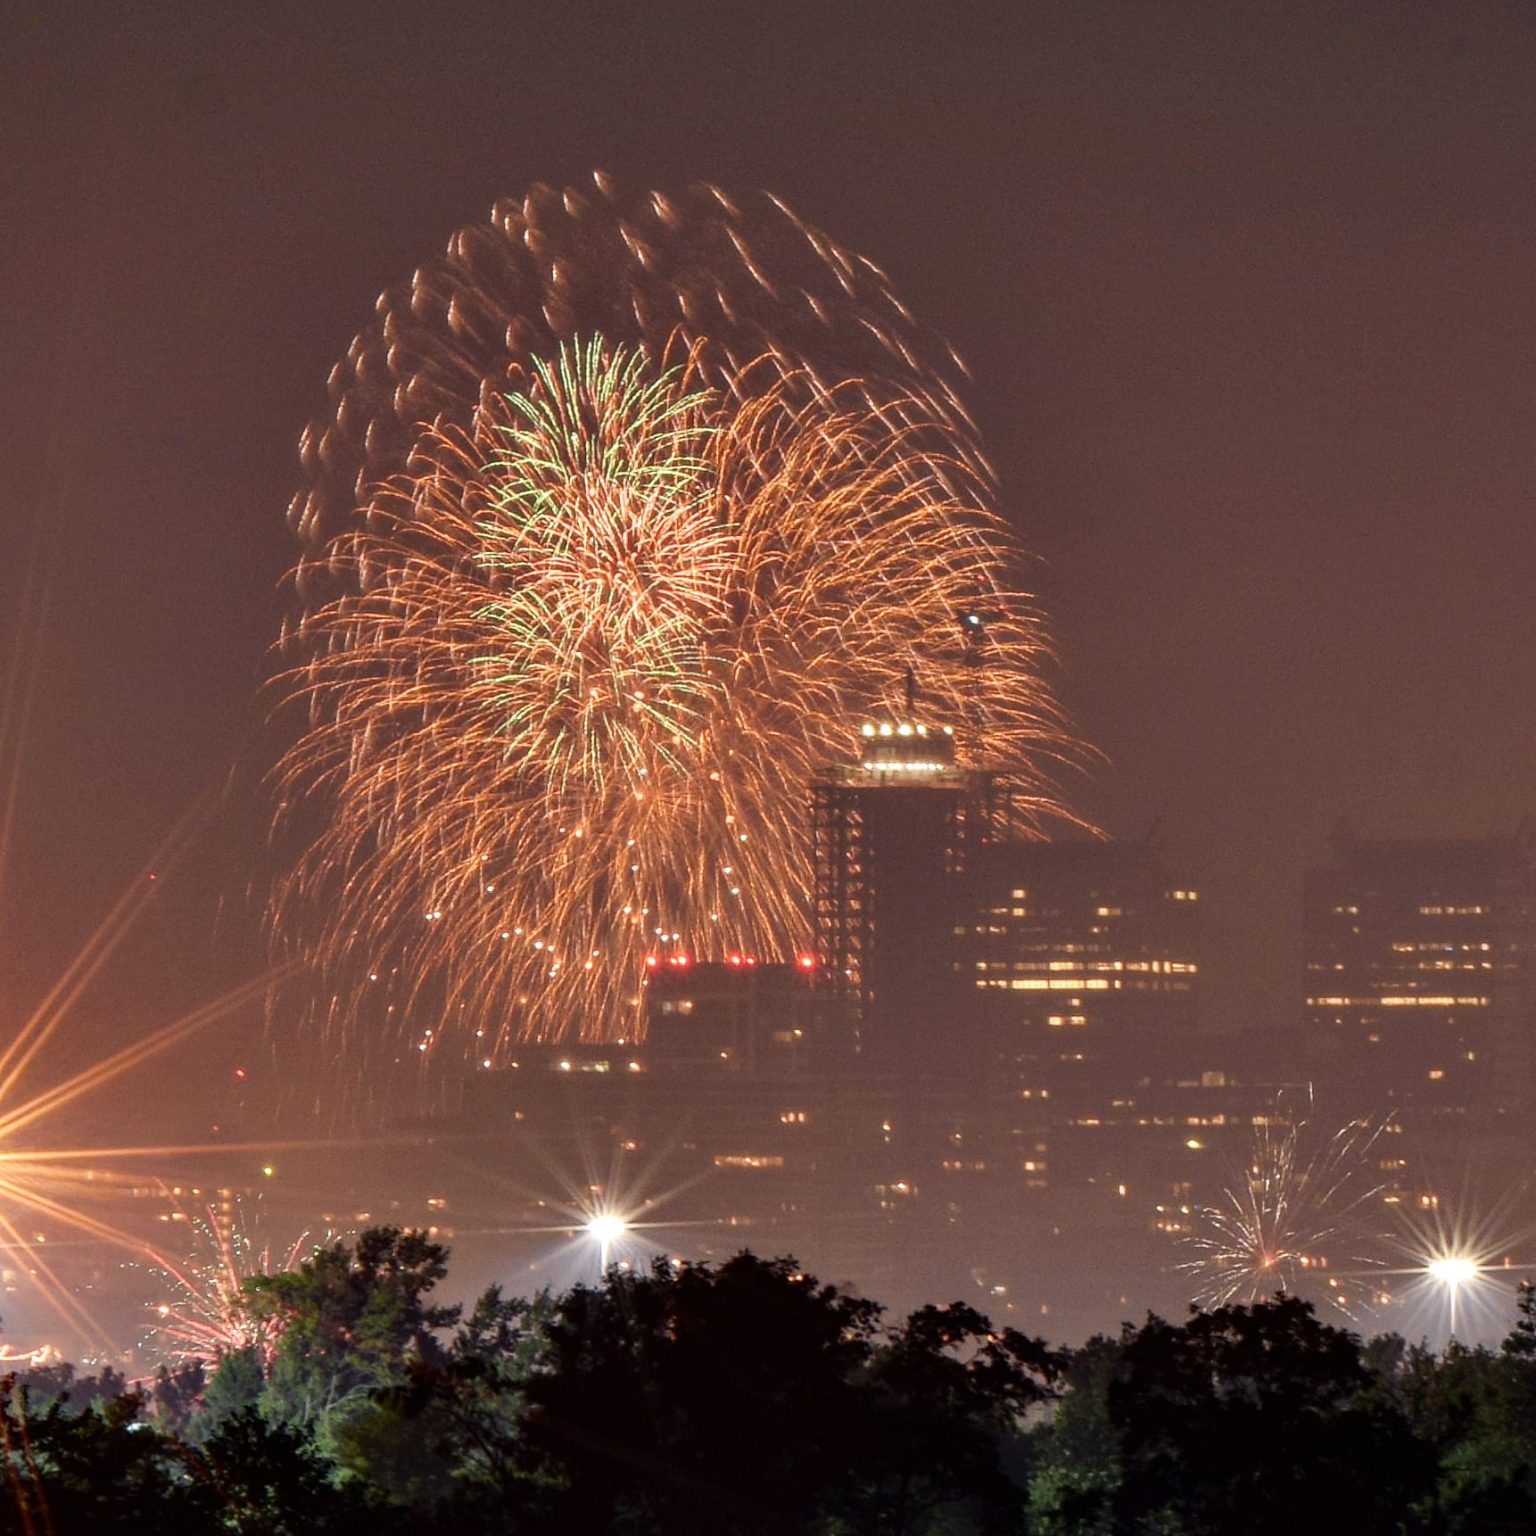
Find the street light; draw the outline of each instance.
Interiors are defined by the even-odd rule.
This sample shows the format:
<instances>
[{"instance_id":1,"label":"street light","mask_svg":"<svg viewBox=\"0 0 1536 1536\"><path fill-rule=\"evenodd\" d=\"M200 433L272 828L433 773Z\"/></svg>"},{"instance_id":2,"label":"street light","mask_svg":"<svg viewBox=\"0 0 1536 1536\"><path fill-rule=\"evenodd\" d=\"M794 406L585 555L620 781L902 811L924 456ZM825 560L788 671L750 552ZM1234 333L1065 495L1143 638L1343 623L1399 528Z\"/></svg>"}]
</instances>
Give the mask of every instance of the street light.
<instances>
[{"instance_id":1,"label":"street light","mask_svg":"<svg viewBox=\"0 0 1536 1536\"><path fill-rule=\"evenodd\" d=\"M585 1230L599 1244L600 1264L600 1273L606 1275L608 1269L611 1249L624 1235L628 1228L627 1221L610 1211L594 1215L587 1221Z\"/></svg>"},{"instance_id":2,"label":"street light","mask_svg":"<svg viewBox=\"0 0 1536 1536\"><path fill-rule=\"evenodd\" d=\"M1450 1336L1454 1338L1456 1327L1456 1313L1459 1290L1476 1279L1480 1272L1480 1267L1474 1259L1465 1255L1455 1254L1444 1254L1426 1265L1425 1272L1430 1279L1445 1287L1448 1295L1450 1322Z\"/></svg>"}]
</instances>

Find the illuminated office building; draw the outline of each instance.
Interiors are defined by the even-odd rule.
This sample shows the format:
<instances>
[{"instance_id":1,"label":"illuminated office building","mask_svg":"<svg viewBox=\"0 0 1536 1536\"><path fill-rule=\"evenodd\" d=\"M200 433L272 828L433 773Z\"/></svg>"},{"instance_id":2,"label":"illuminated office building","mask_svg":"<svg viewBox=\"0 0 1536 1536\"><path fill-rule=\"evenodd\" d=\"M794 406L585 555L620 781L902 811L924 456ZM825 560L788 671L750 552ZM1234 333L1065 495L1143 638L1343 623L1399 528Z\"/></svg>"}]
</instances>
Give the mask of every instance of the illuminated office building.
<instances>
[{"instance_id":1,"label":"illuminated office building","mask_svg":"<svg viewBox=\"0 0 1536 1536\"><path fill-rule=\"evenodd\" d=\"M1198 894L1191 883L1168 870L1155 843L1077 840L1048 843L1004 843L986 847L969 872L970 928L965 959L971 988L987 1000L1008 1041L1034 1036L1060 1043L1114 1036L1133 1040L1187 1034L1195 1028L1198 973Z\"/></svg>"},{"instance_id":2,"label":"illuminated office building","mask_svg":"<svg viewBox=\"0 0 1536 1536\"><path fill-rule=\"evenodd\" d=\"M763 963L756 955L736 953L719 962L698 962L685 955L656 955L648 960L646 983L647 1059L655 1071L666 1073L787 1075L803 1070L809 1058L813 1040L811 1001L815 959L807 953L796 957L795 965Z\"/></svg>"},{"instance_id":3,"label":"illuminated office building","mask_svg":"<svg viewBox=\"0 0 1536 1536\"><path fill-rule=\"evenodd\" d=\"M1365 840L1342 834L1334 839L1332 865L1308 873L1304 893L1305 953L1304 1033L1310 1063L1320 1085L1355 1104L1388 1106L1426 1120L1495 1117L1528 1103L1536 1007L1536 864L1529 836L1495 836L1464 840Z\"/></svg>"},{"instance_id":4,"label":"illuminated office building","mask_svg":"<svg viewBox=\"0 0 1536 1536\"><path fill-rule=\"evenodd\" d=\"M950 1069L971 1064L956 1032L971 1015L971 1002L959 978L959 952L965 929L963 873L981 848L997 837L1006 820L1007 796L990 773L957 765L952 729L907 718L865 723L861 728L859 761L830 772L813 787L813 835L815 948L830 1031L873 1068L905 1073Z\"/></svg>"}]
</instances>

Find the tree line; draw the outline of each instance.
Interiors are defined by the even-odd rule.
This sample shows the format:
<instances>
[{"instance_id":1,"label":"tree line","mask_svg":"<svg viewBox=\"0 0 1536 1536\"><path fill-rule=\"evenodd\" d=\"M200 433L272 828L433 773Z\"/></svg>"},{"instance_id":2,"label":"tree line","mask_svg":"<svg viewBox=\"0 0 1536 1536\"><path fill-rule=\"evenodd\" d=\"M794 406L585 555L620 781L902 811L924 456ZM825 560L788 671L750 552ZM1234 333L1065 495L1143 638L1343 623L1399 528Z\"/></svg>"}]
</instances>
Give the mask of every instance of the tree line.
<instances>
[{"instance_id":1,"label":"tree line","mask_svg":"<svg viewBox=\"0 0 1536 1536\"><path fill-rule=\"evenodd\" d=\"M1293 1297L1145 1321L1076 1349L1057 1349L955 1303L892 1320L877 1303L818 1281L791 1261L743 1253L720 1265L658 1262L649 1270L611 1269L598 1284L519 1299L491 1287L467 1310L435 1302L449 1254L421 1233L385 1227L319 1250L295 1271L250 1278L236 1304L262 1341L133 1385L109 1370L84 1379L63 1365L0 1379L0 1451L6 1475L0 1531L42 1536L121 1531L259 1536L330 1532L459 1536L974 1536L1225 1536L1229 1533L1528 1533L1536 1529L1536 1297L1522 1285L1511 1332L1498 1350L1451 1345L1440 1355L1390 1334L1364 1342Z\"/></svg>"}]
</instances>

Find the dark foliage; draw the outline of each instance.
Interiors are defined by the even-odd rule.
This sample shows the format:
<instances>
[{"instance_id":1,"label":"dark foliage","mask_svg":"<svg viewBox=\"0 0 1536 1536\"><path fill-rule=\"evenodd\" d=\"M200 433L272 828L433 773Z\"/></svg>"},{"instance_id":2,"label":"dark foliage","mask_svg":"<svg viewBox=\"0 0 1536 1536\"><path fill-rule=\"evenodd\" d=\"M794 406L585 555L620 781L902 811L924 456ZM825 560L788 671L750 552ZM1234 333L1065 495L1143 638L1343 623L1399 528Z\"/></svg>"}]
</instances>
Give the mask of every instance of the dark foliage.
<instances>
[{"instance_id":1,"label":"dark foliage","mask_svg":"<svg viewBox=\"0 0 1536 1536\"><path fill-rule=\"evenodd\" d=\"M1402 1513L1427 1491L1426 1469L1404 1420L1368 1389L1372 1384L1355 1337L1318 1322L1307 1303L1282 1296L1267 1304L1197 1313L1180 1328L1153 1318L1127 1341L1108 1391L1108 1413L1119 1439L1121 1477L1112 1499L1116 1530L1173 1529L1195 1536L1221 1536L1233 1530L1291 1536L1298 1530L1347 1530L1359 1536L1398 1532Z\"/></svg>"},{"instance_id":2,"label":"dark foliage","mask_svg":"<svg viewBox=\"0 0 1536 1536\"><path fill-rule=\"evenodd\" d=\"M57 1536L91 1533L158 1531L169 1535L219 1530L217 1497L189 1474L187 1451L139 1420L142 1399L131 1393L72 1413L64 1397L55 1398L45 1409L33 1410L27 1389L8 1377L0 1382L0 1440L5 1456L9 1498L0 1529Z\"/></svg>"},{"instance_id":3,"label":"dark foliage","mask_svg":"<svg viewBox=\"0 0 1536 1536\"><path fill-rule=\"evenodd\" d=\"M1536 1296L1522 1286L1513 1329L1499 1351L1451 1347L1442 1357L1390 1335L1363 1345L1292 1298L1144 1323L1064 1356L959 1304L924 1308L893 1326L876 1304L819 1283L789 1260L740 1255L721 1266L659 1264L647 1273L612 1270L600 1284L525 1300L490 1289L466 1314L431 1303L447 1254L421 1235L385 1228L322 1251L296 1273L251 1282L252 1304L283 1323L275 1347L158 1375L141 1393L110 1372L81 1380L66 1366L0 1379L0 1449L8 1482L0 1501L0 1536L54 1536L134 1530L177 1536L352 1536L662 1536L1140 1536L1347 1531L1353 1536L1514 1536L1536 1530Z\"/></svg>"}]
</instances>

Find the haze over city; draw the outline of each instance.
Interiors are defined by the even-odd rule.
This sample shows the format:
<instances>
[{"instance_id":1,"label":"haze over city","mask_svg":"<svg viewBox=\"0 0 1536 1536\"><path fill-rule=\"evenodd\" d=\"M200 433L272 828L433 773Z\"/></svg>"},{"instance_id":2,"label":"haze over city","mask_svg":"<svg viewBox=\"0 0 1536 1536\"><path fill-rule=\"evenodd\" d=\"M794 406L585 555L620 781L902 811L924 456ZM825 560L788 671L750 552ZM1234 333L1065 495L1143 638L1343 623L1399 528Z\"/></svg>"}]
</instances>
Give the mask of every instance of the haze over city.
<instances>
[{"instance_id":1,"label":"haze over city","mask_svg":"<svg viewBox=\"0 0 1536 1536\"><path fill-rule=\"evenodd\" d=\"M1191 1207L1215 1198L1220 1171L1184 1175L1124 1222L1063 1234L1059 1208L1089 1184L1109 1202L1131 1157L1057 1132L1098 1130L1121 1092L1008 1055L1007 1116L959 1087L937 1109L910 1082L1003 1017L953 1011L1004 972L1024 991L1084 936L1024 929L1041 888L1113 925L1131 888L1151 926L1090 929L1158 990L1160 1013L1031 1012L1010 993L1020 1029L1132 1031L1145 1125L1181 1126L1169 1157L1203 1151L1215 1125L1234 1167L1281 1089L1322 1173L1357 1114L1372 1126L1342 1147L1366 1171L1313 1248L1400 1178L1406 1199L1459 1182L1497 1229L1478 1238L1522 1264L1521 1216L1492 1152L1474 1171L1385 1154L1392 1116L1485 1116L1498 1149L1529 1133L1534 25L1518 8L1350 7L21 7L0 64L0 635L8 706L0 761L0 1019L13 1042L122 892L157 888L56 1026L35 1069L59 1082L217 999L231 999L186 1038L57 1109L48 1145L131 1146L131 1222L181 1221L218 1196L273 1213L284 1246L375 1219L441 1224L473 1280L554 1235L585 1232L619 1196L609 1159L647 1149L626 1190L658 1250L717 1257L865 1211L873 1233L828 1242L833 1279L912 1287L905 1305L951 1282L1073 1337L1194 1295ZM908 966L870 977L820 939L854 908L750 957L661 934L649 1002L607 983L520 996L522 973L444 946L387 1004L369 999L378 969L412 964L378 937L416 908L458 935L410 864L367 863L391 843L378 809L430 796L415 759L339 804L315 787L357 742L321 692L317 744L275 792L273 770L304 729L282 710L278 637L303 617L341 690L403 649L391 630L346 671L356 610L327 629L292 570L390 567L389 495L361 490L378 544L325 543L358 511L336 501L376 444L349 460L344 418L332 462L298 444L307 425L335 416L352 338L456 282L442 255L455 230L515 209L494 227L534 272L552 246L606 297L605 251L698 249L738 262L718 304L734 337L787 355L782 400L807 409L806 372L835 392L869 364L793 335L772 303L836 304L785 251L802 228L942 449L881 436L891 398L874 382L820 439L818 523L768 475L739 525L808 527L807 549L859 511L867 561L840 599L804 577L804 612L833 613L848 659L817 697L871 699L814 729L785 724L788 664L765 671L731 728L778 734L744 805L767 825L741 934L797 908L773 836L844 875L863 855L826 851L889 779L942 775L976 886L900 921ZM530 303L522 368L465 484L560 391L531 357L685 436L666 482L760 471L766 428L719 403L760 397L756 374L664 353L637 308L633 335L582 362L595 323ZM100 1337L12 1274L3 1311L41 1337L59 1329L92 1350L130 1349L144 1331L130 1263L108 1234L63 1226L53 1289L108 1291ZM906 1182L870 1172L912 1114L914 1156L961 1175L997 1172L993 1153L953 1150L968 1137L1009 1148L1010 1176L1037 1202L982 1258L950 1240L989 1224L955 1213L1013 1205L1013 1185L902 1232ZM673 1097L592 1100L615 1145L511 1079L520 1042L581 1043L593 1079L631 1069L600 1053L653 1029ZM1373 1101L1372 1059L1293 1050L1297 1030L1375 1030L1347 989L1313 986L1305 967L1358 968L1398 1014L1405 995L1451 1020ZM794 1151L727 1141L750 1114L838 1126L849 1102L871 1160L812 1159L830 1182L823 1207L796 1193ZM1486 992L1396 992L1373 955L1514 955ZM696 1009L768 1088L716 1088L675 1032ZM973 854L1017 833L1085 840L1092 831L1130 862ZM653 712L676 746L717 705L712 682ZM285 793L334 887L298 892ZM901 870L953 873L906 822L882 835ZM960 733L951 748L856 761L867 737ZM876 591L920 632L910 656L864 625ZM562 892L563 933L576 931L621 856ZM1385 859L1401 897L1338 933ZM492 550L491 592L526 586L527 556ZM512 798L439 839L467 857ZM545 492L533 471L486 506L530 506ZM413 406L362 398L352 409L414 427ZM771 1054L805 1030L837 1063ZM616 812L595 829L623 851L644 841ZM563 793L596 751L551 754ZM990 772L1042 802L997 809ZM569 1206L531 1215L537 1184L567 1187ZM711 900L740 896L711 842ZM305 951L294 928L321 928L334 973ZM728 970L784 964L750 996ZM508 877L534 881L528 842L507 853ZM849 463L884 465L885 479L846 489ZM517 812L531 827L549 804L544 780ZM289 519L289 502L314 490L324 517ZM779 581L793 565L778 547L754 569ZM635 407L628 386L662 388L666 407Z\"/></svg>"}]
</instances>

